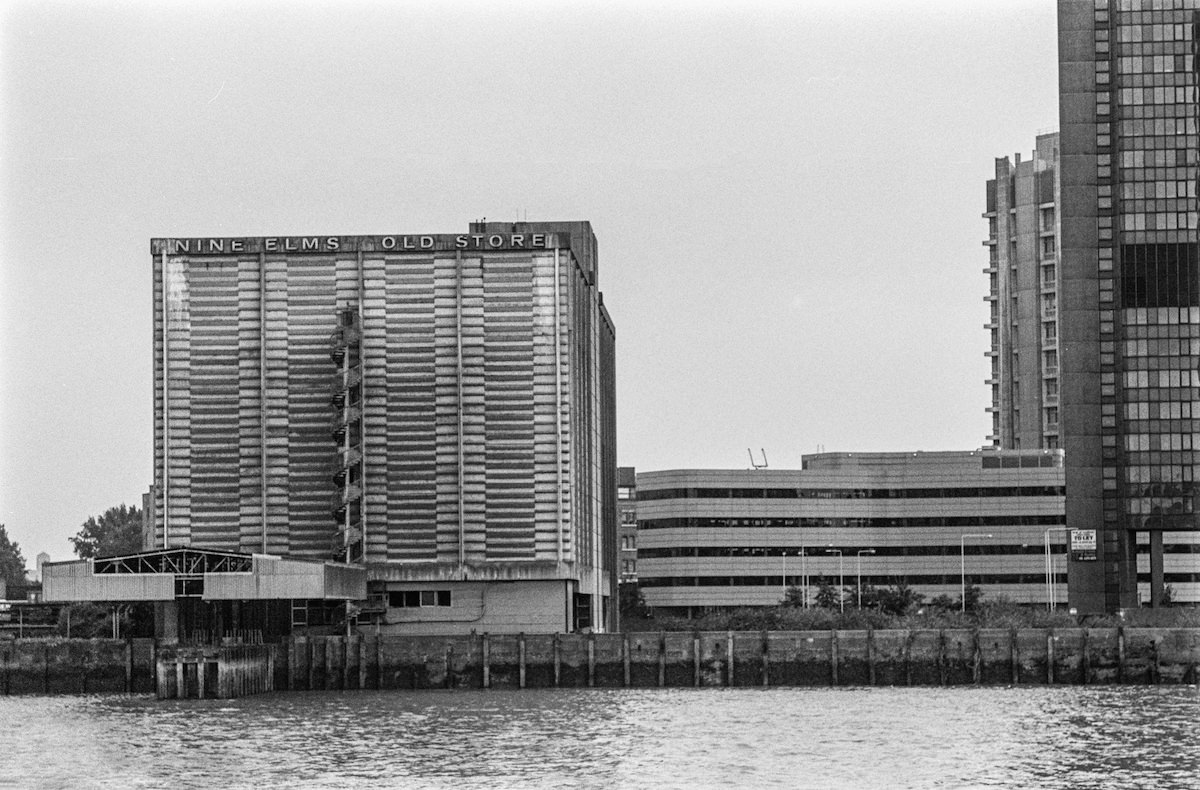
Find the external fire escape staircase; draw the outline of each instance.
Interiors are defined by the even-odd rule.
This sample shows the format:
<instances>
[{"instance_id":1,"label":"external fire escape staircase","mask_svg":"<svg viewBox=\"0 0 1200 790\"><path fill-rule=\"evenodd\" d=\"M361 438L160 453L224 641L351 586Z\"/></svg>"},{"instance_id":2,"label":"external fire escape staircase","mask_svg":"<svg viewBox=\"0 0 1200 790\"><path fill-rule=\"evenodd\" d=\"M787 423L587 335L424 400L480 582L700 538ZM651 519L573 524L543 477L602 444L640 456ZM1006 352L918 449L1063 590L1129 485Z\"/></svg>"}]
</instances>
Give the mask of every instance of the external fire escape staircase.
<instances>
[{"instance_id":1,"label":"external fire escape staircase","mask_svg":"<svg viewBox=\"0 0 1200 790\"><path fill-rule=\"evenodd\" d=\"M361 562L365 551L363 530L362 485L364 474L362 405L363 399L360 319L356 306L347 306L338 311L338 325L330 340L330 355L337 368L332 378L330 401L331 411L330 432L335 444L331 465L331 479L334 489L330 502L330 509L336 528L332 539L334 558L347 562Z\"/></svg>"}]
</instances>

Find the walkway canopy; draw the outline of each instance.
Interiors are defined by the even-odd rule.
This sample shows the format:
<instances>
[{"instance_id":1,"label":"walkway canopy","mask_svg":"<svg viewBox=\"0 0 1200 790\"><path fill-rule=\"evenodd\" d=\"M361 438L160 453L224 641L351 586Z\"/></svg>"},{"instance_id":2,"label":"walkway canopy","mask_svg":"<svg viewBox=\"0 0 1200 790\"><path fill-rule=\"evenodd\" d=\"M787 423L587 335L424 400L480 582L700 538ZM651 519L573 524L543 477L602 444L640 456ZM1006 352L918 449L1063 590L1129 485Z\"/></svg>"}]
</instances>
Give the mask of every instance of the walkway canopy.
<instances>
[{"instance_id":1,"label":"walkway canopy","mask_svg":"<svg viewBox=\"0 0 1200 790\"><path fill-rule=\"evenodd\" d=\"M246 554L190 548L173 548L105 558L49 563L43 565L43 601L57 603L115 601L170 601L186 598L210 601L233 600L282 600L287 599L362 600L366 598L366 571L361 567L328 561L296 560L261 554Z\"/></svg>"}]
</instances>

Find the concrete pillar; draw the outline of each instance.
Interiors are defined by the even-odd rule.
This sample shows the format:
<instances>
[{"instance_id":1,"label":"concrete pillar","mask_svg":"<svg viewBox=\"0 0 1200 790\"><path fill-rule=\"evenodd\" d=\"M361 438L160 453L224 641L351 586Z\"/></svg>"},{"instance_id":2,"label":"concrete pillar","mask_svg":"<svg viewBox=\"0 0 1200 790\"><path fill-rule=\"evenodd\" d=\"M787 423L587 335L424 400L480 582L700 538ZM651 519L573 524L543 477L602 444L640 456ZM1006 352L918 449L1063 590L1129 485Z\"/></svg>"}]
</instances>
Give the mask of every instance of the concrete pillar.
<instances>
[{"instance_id":1,"label":"concrete pillar","mask_svg":"<svg viewBox=\"0 0 1200 790\"><path fill-rule=\"evenodd\" d=\"M1150 530L1149 535L1150 540L1149 551L1151 583L1150 585L1151 607L1156 609L1160 607L1165 587L1164 576L1163 541L1163 534L1161 530Z\"/></svg>"},{"instance_id":2,"label":"concrete pillar","mask_svg":"<svg viewBox=\"0 0 1200 790\"><path fill-rule=\"evenodd\" d=\"M156 637L161 643L172 644L179 643L179 609L177 601L168 601L166 602L156 602L154 606L155 610L155 631Z\"/></svg>"}]
</instances>

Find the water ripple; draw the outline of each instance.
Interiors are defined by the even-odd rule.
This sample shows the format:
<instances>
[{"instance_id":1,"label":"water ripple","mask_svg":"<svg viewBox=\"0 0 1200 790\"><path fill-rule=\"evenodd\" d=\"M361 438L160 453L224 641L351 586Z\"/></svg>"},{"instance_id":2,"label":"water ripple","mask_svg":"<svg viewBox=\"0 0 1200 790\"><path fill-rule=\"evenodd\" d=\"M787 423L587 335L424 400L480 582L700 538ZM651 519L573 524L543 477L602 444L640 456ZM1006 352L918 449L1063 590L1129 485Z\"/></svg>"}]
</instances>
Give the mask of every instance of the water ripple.
<instances>
[{"instance_id":1,"label":"water ripple","mask_svg":"<svg viewBox=\"0 0 1200 790\"><path fill-rule=\"evenodd\" d=\"M1200 698L1195 687L1032 688L710 689L281 693L230 701L158 701L144 696L0 697L0 719L9 724L0 733L0 786L51 788L271 788L603 788L639 786L661 788L1063 788L1200 788Z\"/></svg>"}]
</instances>

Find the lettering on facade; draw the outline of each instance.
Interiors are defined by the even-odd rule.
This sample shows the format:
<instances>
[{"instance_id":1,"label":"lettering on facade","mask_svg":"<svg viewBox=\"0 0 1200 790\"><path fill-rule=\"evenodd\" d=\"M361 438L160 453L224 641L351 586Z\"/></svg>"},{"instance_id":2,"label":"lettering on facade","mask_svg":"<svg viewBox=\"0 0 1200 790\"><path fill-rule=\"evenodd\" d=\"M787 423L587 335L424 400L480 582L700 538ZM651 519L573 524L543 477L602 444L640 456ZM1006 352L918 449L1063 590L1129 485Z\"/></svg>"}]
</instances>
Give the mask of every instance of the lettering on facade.
<instances>
[{"instance_id":1,"label":"lettering on facade","mask_svg":"<svg viewBox=\"0 0 1200 790\"><path fill-rule=\"evenodd\" d=\"M537 250L569 247L568 237L545 233L492 233L488 234L431 234L409 235L264 237L230 238L169 238L152 240L152 251L156 254L164 252L169 255L212 255L314 253L352 252L356 251L381 252Z\"/></svg>"}]
</instances>

